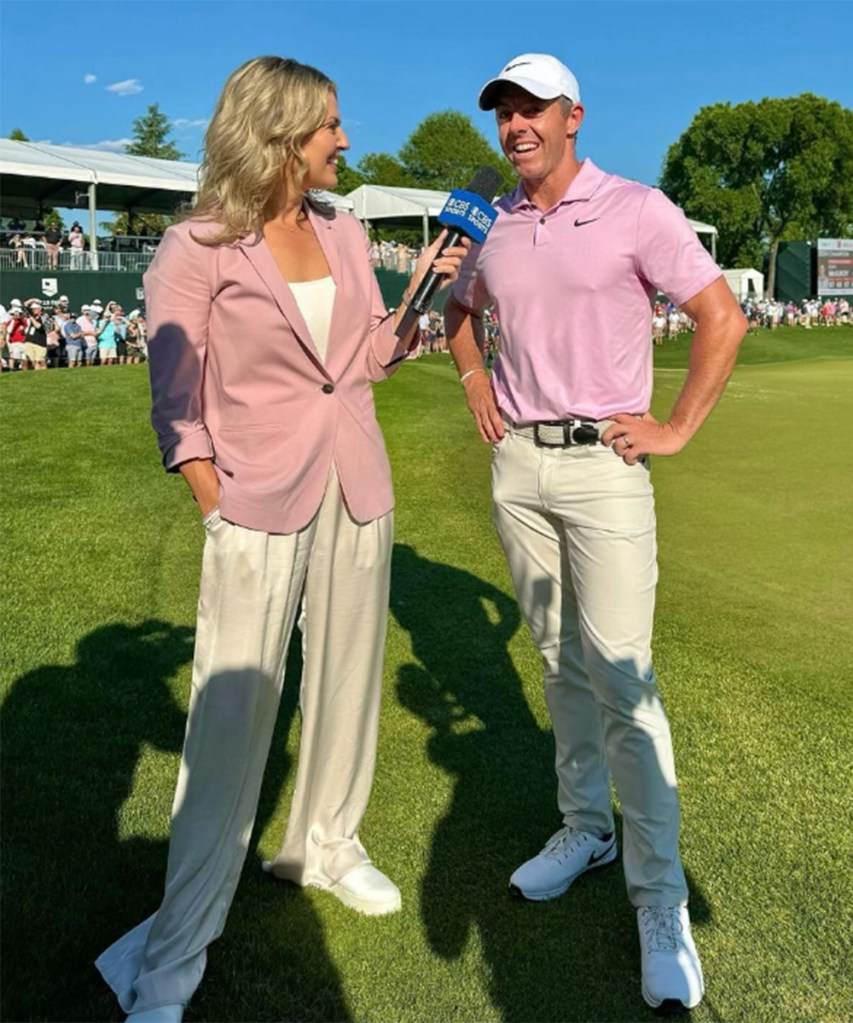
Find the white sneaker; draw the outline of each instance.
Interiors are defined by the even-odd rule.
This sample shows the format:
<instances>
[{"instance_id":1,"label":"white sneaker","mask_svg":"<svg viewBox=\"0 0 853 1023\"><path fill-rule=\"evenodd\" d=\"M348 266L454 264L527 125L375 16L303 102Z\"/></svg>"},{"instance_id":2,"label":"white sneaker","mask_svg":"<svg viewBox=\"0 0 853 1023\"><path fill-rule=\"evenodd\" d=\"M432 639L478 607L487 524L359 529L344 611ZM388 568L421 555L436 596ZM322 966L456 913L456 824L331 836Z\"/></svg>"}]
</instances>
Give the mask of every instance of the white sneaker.
<instances>
[{"instance_id":1,"label":"white sneaker","mask_svg":"<svg viewBox=\"0 0 853 1023\"><path fill-rule=\"evenodd\" d=\"M704 992L703 974L697 951L692 938L687 907L670 907L643 907L637 911L641 951L642 993L646 1003L654 1008L659 1008L665 1003L672 1003L674 1009L679 1002L685 1009L692 1009L700 1003Z\"/></svg>"},{"instance_id":2,"label":"white sneaker","mask_svg":"<svg viewBox=\"0 0 853 1023\"><path fill-rule=\"evenodd\" d=\"M512 875L509 883L512 890L529 900L538 901L548 900L562 895L581 874L612 862L617 857L617 846L614 834L603 838L566 826L552 836L539 854L519 867Z\"/></svg>"},{"instance_id":3,"label":"white sneaker","mask_svg":"<svg viewBox=\"0 0 853 1023\"><path fill-rule=\"evenodd\" d=\"M387 877L371 864L363 864L344 875L339 881L331 886L328 890L347 906L367 915L382 915L399 911L401 907L401 894L396 885Z\"/></svg>"},{"instance_id":4,"label":"white sneaker","mask_svg":"<svg viewBox=\"0 0 853 1023\"><path fill-rule=\"evenodd\" d=\"M184 1006L180 1004L172 1004L130 1013L126 1018L126 1023L182 1023Z\"/></svg>"}]
</instances>

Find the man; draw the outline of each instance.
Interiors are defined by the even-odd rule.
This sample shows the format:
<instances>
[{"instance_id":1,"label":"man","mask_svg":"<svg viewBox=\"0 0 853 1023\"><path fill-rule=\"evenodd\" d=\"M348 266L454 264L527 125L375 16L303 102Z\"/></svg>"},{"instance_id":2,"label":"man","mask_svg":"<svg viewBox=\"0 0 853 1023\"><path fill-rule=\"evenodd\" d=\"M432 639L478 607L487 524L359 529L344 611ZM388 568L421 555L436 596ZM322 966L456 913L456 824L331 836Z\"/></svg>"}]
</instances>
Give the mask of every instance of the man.
<instances>
[{"instance_id":1,"label":"man","mask_svg":"<svg viewBox=\"0 0 853 1023\"><path fill-rule=\"evenodd\" d=\"M59 266L59 254L63 235L61 227L57 225L53 220L51 224L45 231L44 236L45 245L48 257L48 269L58 270Z\"/></svg>"},{"instance_id":2,"label":"man","mask_svg":"<svg viewBox=\"0 0 853 1023\"><path fill-rule=\"evenodd\" d=\"M494 515L522 611L543 655L547 701L555 734L558 801L564 824L537 855L516 870L509 881L515 892L533 901L558 897L580 874L613 861L617 853L609 786L611 772L623 807L624 864L629 896L639 915L643 995L650 1005L696 1006L704 993L701 967L690 932L686 884L678 853L679 812L670 735L651 663L650 646L656 576L655 518L647 456L675 454L685 446L718 401L734 365L746 323L729 288L680 211L659 191L611 175L576 157L575 140L584 116L577 80L553 55L525 54L512 60L480 93L480 108L495 111L501 147L521 178L516 190L498 202L499 215L487 241L469 253L446 310L448 337L466 396L483 439L495 445L493 467ZM652 378L651 313L657 290L669 296L696 324L688 376L667 422L659 423L649 413ZM482 311L492 302L501 326L501 351L490 383L481 361Z\"/></svg>"},{"instance_id":3,"label":"man","mask_svg":"<svg viewBox=\"0 0 853 1023\"><path fill-rule=\"evenodd\" d=\"M95 365L95 358L98 352L98 337L102 328L97 310L92 305L84 304L81 308L81 313L77 320L78 325L80 329L83 342L84 366L91 366Z\"/></svg>"},{"instance_id":4,"label":"man","mask_svg":"<svg viewBox=\"0 0 853 1023\"><path fill-rule=\"evenodd\" d=\"M82 365L83 330L72 312L65 317L61 330L65 343L67 363L68 368L74 368Z\"/></svg>"}]
</instances>

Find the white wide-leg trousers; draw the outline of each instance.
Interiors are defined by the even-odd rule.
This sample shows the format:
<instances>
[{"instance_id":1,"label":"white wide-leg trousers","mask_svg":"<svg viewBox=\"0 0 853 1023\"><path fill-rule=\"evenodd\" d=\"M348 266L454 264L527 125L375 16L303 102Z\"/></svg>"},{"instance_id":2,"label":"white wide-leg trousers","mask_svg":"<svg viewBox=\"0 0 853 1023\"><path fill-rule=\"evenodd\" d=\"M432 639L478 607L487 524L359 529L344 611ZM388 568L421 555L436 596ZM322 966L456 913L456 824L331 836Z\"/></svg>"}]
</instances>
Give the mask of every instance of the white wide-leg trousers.
<instances>
[{"instance_id":1,"label":"white wide-leg trousers","mask_svg":"<svg viewBox=\"0 0 853 1023\"><path fill-rule=\"evenodd\" d=\"M213 513L206 522L207 538L204 550L189 715L175 799L164 899L157 912L106 950L95 963L126 1012L188 1002L204 974L207 946L221 934L247 851L280 696L289 640L300 602L304 600L304 666L301 693L302 727L295 793L283 843L274 863L274 874L302 885L328 887L369 859L357 836L373 780L390 579L394 513L365 524L354 523L347 512L334 469L321 507L311 524L296 534L276 535L235 526Z\"/></svg>"},{"instance_id":2,"label":"white wide-leg trousers","mask_svg":"<svg viewBox=\"0 0 853 1023\"><path fill-rule=\"evenodd\" d=\"M623 811L623 859L629 897L635 906L686 905L687 889L678 851L679 811L671 736L652 665L651 640L657 577L654 496L646 465L629 466L603 445L548 449L510 431L495 448L493 464L494 520L506 554L519 605L543 657L546 696L555 737L559 808L567 825L599 835L614 830L609 781L612 774Z\"/></svg>"}]
</instances>

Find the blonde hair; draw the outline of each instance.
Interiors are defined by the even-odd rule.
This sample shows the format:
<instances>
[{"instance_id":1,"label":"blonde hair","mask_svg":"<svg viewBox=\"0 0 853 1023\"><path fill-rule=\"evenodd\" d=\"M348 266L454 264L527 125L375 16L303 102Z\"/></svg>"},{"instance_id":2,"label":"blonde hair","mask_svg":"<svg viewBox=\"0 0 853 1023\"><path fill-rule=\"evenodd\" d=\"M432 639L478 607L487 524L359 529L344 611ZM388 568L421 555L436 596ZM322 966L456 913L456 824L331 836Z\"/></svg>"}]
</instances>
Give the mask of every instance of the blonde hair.
<instances>
[{"instance_id":1,"label":"blonde hair","mask_svg":"<svg viewBox=\"0 0 853 1023\"><path fill-rule=\"evenodd\" d=\"M337 92L334 83L319 70L291 59L267 56L249 60L230 75L219 98L214 115L205 135L205 154L200 170L200 184L194 207L187 214L187 218L210 220L222 226L220 231L195 239L205 245L228 244L245 235L261 232L269 204L281 187L298 189L308 169L302 146L327 118L329 92Z\"/></svg>"}]
</instances>

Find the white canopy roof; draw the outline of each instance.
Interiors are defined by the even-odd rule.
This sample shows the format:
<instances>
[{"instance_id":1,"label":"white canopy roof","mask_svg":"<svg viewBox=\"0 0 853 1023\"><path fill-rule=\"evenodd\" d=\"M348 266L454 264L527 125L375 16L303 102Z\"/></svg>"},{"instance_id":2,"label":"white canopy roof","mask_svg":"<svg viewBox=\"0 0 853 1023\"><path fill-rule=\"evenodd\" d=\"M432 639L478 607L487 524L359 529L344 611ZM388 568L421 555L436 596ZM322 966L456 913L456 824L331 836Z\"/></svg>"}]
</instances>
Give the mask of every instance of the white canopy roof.
<instances>
[{"instance_id":1,"label":"white canopy roof","mask_svg":"<svg viewBox=\"0 0 853 1023\"><path fill-rule=\"evenodd\" d=\"M74 147L0 139L0 173L3 212L27 214L33 207L44 206L76 207L79 193L91 185L95 185L97 208L103 210L122 210L131 208L139 212L173 212L183 197L191 196L198 190L199 164ZM352 208L342 197L323 192L323 198L340 208Z\"/></svg>"},{"instance_id":2,"label":"white canopy roof","mask_svg":"<svg viewBox=\"0 0 853 1023\"><path fill-rule=\"evenodd\" d=\"M0 139L0 173L74 181L80 183L98 183L169 189L177 191L196 190L198 164L136 156L93 149Z\"/></svg>"},{"instance_id":3,"label":"white canopy roof","mask_svg":"<svg viewBox=\"0 0 853 1023\"><path fill-rule=\"evenodd\" d=\"M437 217L447 200L449 192L379 185L365 184L348 193L346 198L352 201L354 214L362 221L390 220L401 221L418 217L423 223L429 218ZM709 235L714 243L718 233L716 227L688 218L690 225L696 233Z\"/></svg>"},{"instance_id":4,"label":"white canopy roof","mask_svg":"<svg viewBox=\"0 0 853 1023\"><path fill-rule=\"evenodd\" d=\"M714 226L688 218L687 218L690 225L696 234L707 234L713 236L718 236L718 229Z\"/></svg>"},{"instance_id":5,"label":"white canopy roof","mask_svg":"<svg viewBox=\"0 0 853 1023\"><path fill-rule=\"evenodd\" d=\"M379 185L365 184L348 193L345 197L353 202L353 211L358 219L372 221L382 219L402 219L414 217L437 217L444 206L450 192Z\"/></svg>"}]
</instances>

